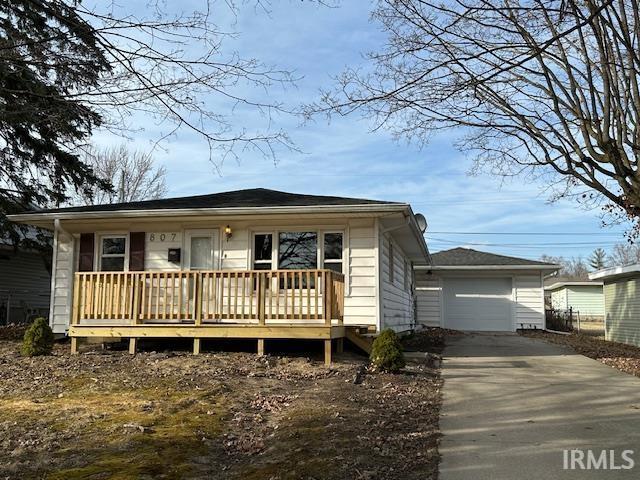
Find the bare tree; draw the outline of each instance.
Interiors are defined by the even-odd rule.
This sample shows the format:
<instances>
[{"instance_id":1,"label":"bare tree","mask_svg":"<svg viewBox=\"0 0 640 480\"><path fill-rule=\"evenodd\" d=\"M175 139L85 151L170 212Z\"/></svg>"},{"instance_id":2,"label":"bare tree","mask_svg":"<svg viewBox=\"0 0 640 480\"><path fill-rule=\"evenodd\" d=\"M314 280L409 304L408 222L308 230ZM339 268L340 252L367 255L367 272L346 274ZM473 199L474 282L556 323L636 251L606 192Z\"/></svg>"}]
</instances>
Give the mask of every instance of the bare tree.
<instances>
[{"instance_id":1,"label":"bare tree","mask_svg":"<svg viewBox=\"0 0 640 480\"><path fill-rule=\"evenodd\" d=\"M79 158L97 127L128 137L138 135L141 118L151 119L159 142L180 131L193 134L208 146L209 158L218 168L228 156L237 157L248 148L275 162L278 149L296 149L287 134L274 126L274 114L289 111L270 94L273 88L291 84L294 80L290 72L236 51L230 43L237 37L236 24L239 3L222 0L198 0L191 2L168 2L161 0L142 2L84 2L76 0L13 0L0 2L0 189L0 233L18 241L17 226L7 221L6 214L14 212L16 203L45 207L64 203L70 190L90 190L94 187L109 188ZM255 0L257 8L263 6L262 0Z\"/></svg>"},{"instance_id":2,"label":"bare tree","mask_svg":"<svg viewBox=\"0 0 640 480\"><path fill-rule=\"evenodd\" d=\"M378 50L370 53L368 66L346 70L338 79L338 88L324 93L321 100L305 109L308 116L324 113L348 114L357 110L376 121L375 128L387 127L397 135L422 142L438 129L462 127L465 134L458 146L474 155L477 167L499 175L531 174L554 186L554 197L573 195L590 207L600 205L617 219L627 217L636 222L640 214L640 42L640 0L453 0L444 2L425 0L379 0L371 17L385 29L389 39Z\"/></svg>"},{"instance_id":3,"label":"bare tree","mask_svg":"<svg viewBox=\"0 0 640 480\"><path fill-rule=\"evenodd\" d=\"M556 276L569 280L588 280L589 269L583 258L579 257L566 258L561 256L557 256L541 255L541 261L561 265L561 269L557 272Z\"/></svg>"},{"instance_id":4,"label":"bare tree","mask_svg":"<svg viewBox=\"0 0 640 480\"><path fill-rule=\"evenodd\" d=\"M623 266L636 263L640 263L640 245L625 243L615 244L610 255L610 263L614 266Z\"/></svg>"},{"instance_id":5,"label":"bare tree","mask_svg":"<svg viewBox=\"0 0 640 480\"><path fill-rule=\"evenodd\" d=\"M129 150L125 144L114 147L102 149L93 148L89 149L83 157L83 162L90 166L96 176L112 183L114 188L110 190L101 189L97 187L73 196L75 203L79 203L84 205L118 203L160 198L166 195L167 189L165 178L167 173L164 167L155 167L152 155L145 152Z\"/></svg>"}]
</instances>

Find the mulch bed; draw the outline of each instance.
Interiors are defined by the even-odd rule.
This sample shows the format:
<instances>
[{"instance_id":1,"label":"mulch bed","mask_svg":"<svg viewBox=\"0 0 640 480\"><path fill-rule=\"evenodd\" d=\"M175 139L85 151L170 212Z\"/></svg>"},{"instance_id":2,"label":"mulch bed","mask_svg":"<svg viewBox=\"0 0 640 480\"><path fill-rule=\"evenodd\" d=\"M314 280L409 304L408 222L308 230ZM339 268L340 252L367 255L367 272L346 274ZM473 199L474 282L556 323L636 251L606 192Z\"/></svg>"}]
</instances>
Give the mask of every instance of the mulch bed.
<instances>
[{"instance_id":1,"label":"mulch bed","mask_svg":"<svg viewBox=\"0 0 640 480\"><path fill-rule=\"evenodd\" d=\"M640 377L640 348L624 344L604 340L602 337L596 337L587 333L572 333L568 335L562 335L541 331L524 331L520 334L531 337L539 338L552 343L563 345L570 347L577 353L599 361L605 364L624 372Z\"/></svg>"},{"instance_id":2,"label":"mulch bed","mask_svg":"<svg viewBox=\"0 0 640 480\"><path fill-rule=\"evenodd\" d=\"M20 342L3 340L0 344L0 464L0 479L58 479L143 478L188 479L195 478L292 480L297 479L437 479L441 377L438 370L419 363L410 364L399 374L376 373L362 368L367 358L347 352L335 356L335 364L330 368L305 356L260 356L244 352L206 352L198 356L176 351L144 351L133 357L122 351L90 349L71 357L68 345L56 345L52 356L28 358L19 355Z\"/></svg>"},{"instance_id":3,"label":"mulch bed","mask_svg":"<svg viewBox=\"0 0 640 480\"><path fill-rule=\"evenodd\" d=\"M445 339L447 336L460 335L464 335L464 333L459 331L433 327L427 327L413 333L401 337L400 340L404 350L407 351L412 351L429 352L439 354L443 351L445 344Z\"/></svg>"},{"instance_id":4,"label":"mulch bed","mask_svg":"<svg viewBox=\"0 0 640 480\"><path fill-rule=\"evenodd\" d=\"M22 324L11 324L4 326L0 326L0 340L21 340L24 336L27 326Z\"/></svg>"}]
</instances>

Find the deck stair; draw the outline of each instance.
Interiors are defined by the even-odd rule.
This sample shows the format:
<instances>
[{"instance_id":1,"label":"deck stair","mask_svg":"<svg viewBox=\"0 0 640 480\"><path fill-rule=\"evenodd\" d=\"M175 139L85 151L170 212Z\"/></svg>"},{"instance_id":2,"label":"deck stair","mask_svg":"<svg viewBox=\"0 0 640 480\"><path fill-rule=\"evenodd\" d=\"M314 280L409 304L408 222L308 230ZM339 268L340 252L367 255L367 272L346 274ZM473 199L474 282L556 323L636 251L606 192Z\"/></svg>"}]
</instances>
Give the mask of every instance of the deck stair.
<instances>
[{"instance_id":1,"label":"deck stair","mask_svg":"<svg viewBox=\"0 0 640 480\"><path fill-rule=\"evenodd\" d=\"M370 332L367 327L356 327L352 328L345 328L345 337L354 345L368 354L371 352L373 342L378 333Z\"/></svg>"}]
</instances>

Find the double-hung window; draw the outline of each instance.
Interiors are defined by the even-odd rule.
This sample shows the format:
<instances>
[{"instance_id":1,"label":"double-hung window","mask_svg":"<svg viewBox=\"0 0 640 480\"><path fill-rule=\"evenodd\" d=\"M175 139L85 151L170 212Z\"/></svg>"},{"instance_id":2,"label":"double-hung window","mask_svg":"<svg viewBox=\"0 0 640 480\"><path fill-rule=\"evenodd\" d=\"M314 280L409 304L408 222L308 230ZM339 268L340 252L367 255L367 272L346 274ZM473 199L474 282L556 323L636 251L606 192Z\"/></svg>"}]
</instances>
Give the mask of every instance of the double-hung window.
<instances>
[{"instance_id":1,"label":"double-hung window","mask_svg":"<svg viewBox=\"0 0 640 480\"><path fill-rule=\"evenodd\" d=\"M99 249L100 267L100 271L125 271L127 268L127 239L126 235L105 235L100 237Z\"/></svg>"},{"instance_id":2,"label":"double-hung window","mask_svg":"<svg viewBox=\"0 0 640 480\"><path fill-rule=\"evenodd\" d=\"M323 268L332 270L339 273L343 273L343 234L339 232L324 233L323 252Z\"/></svg>"},{"instance_id":3,"label":"double-hung window","mask_svg":"<svg viewBox=\"0 0 640 480\"><path fill-rule=\"evenodd\" d=\"M254 248L253 252L254 256L253 267L254 270L268 270L272 269L273 245L273 234L269 233L254 234Z\"/></svg>"}]
</instances>

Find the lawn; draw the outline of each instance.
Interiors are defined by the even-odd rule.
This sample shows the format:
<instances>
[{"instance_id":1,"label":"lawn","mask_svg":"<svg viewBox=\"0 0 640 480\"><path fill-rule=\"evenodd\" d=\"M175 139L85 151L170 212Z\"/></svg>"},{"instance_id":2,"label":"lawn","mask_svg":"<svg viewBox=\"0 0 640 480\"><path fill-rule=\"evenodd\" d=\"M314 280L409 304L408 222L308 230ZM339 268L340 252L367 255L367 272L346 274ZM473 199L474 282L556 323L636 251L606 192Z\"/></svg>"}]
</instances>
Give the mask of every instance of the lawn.
<instances>
[{"instance_id":1,"label":"lawn","mask_svg":"<svg viewBox=\"0 0 640 480\"><path fill-rule=\"evenodd\" d=\"M337 356L331 369L323 366L320 356L311 359L301 355L260 357L248 352L206 352L196 357L185 351L144 351L133 357L122 351L90 349L71 357L68 345L57 345L51 357L21 358L17 340L2 340L0 350L0 478L17 479L41 478L52 479L208 478L241 479L428 479L437 477L438 453L438 421L441 380L438 372L421 363L410 364L399 375L366 371L365 375L356 375L367 359L349 351Z\"/></svg>"}]
</instances>

